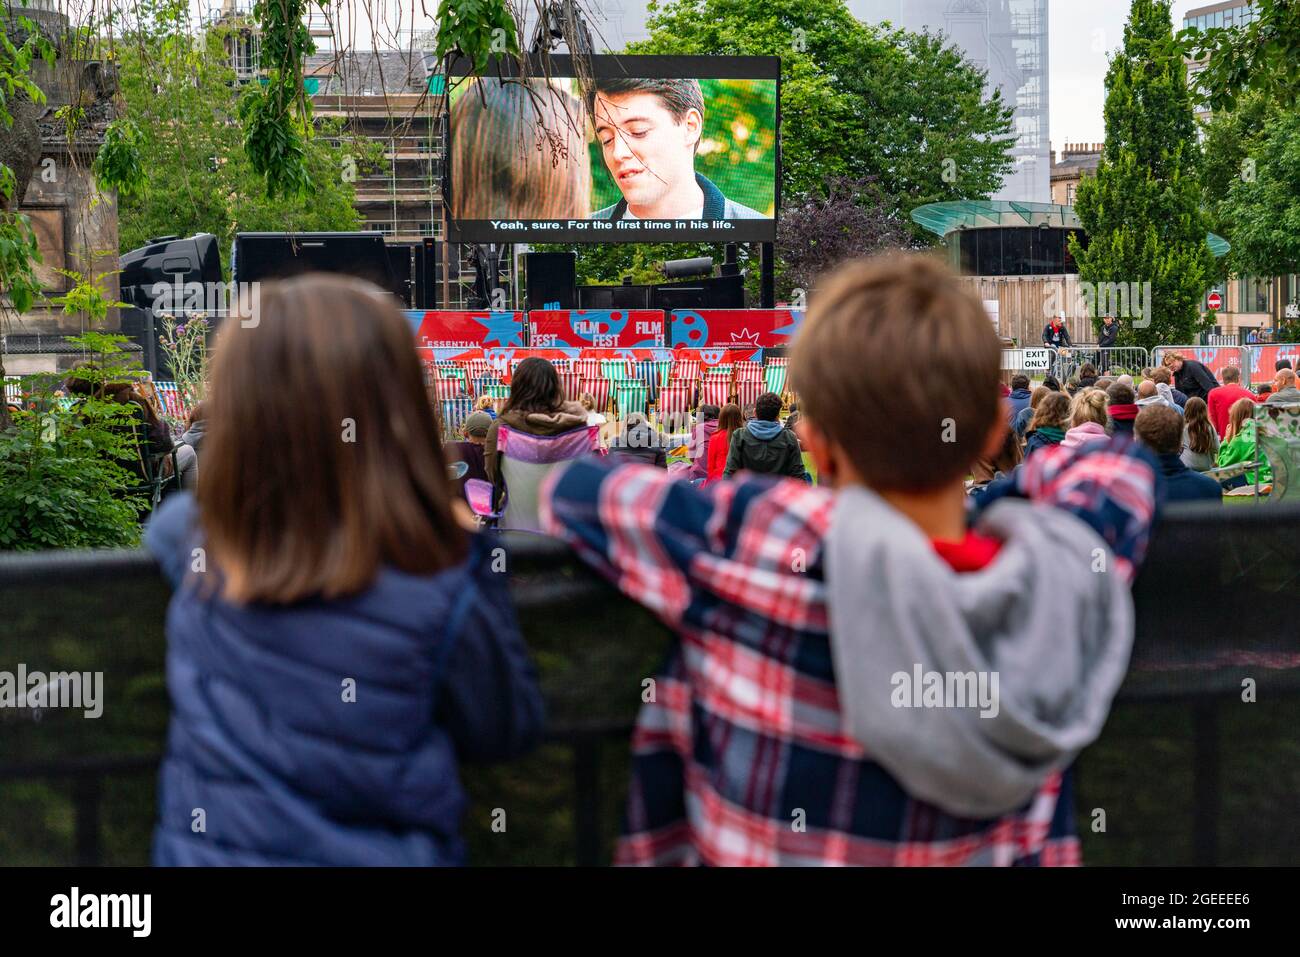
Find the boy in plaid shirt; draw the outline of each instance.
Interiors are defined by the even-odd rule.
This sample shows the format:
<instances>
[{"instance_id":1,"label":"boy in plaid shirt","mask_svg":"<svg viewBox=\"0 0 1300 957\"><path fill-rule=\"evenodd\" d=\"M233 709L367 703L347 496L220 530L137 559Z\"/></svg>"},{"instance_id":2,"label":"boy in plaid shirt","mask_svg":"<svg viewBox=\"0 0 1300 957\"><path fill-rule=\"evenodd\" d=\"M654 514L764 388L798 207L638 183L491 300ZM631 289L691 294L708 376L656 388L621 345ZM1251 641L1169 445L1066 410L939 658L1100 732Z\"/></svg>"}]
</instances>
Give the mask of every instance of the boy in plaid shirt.
<instances>
[{"instance_id":1,"label":"boy in plaid shirt","mask_svg":"<svg viewBox=\"0 0 1300 957\"><path fill-rule=\"evenodd\" d=\"M549 480L543 492L542 527L565 539L631 597L653 611L680 636L634 731L631 792L616 861L623 864L1069 865L1079 863L1070 772L1071 761L1099 732L1123 675L1132 641L1131 575L1144 550L1159 481L1150 458L1124 439L1079 450L1054 447L986 491L977 512L968 508L963 485L970 463L1002 441L1005 425L997 391L1001 347L980 305L942 266L923 256L844 266L819 289L796 345L789 374L801 397L801 437L823 485L745 476L700 490L651 468L579 460Z\"/></svg>"}]
</instances>

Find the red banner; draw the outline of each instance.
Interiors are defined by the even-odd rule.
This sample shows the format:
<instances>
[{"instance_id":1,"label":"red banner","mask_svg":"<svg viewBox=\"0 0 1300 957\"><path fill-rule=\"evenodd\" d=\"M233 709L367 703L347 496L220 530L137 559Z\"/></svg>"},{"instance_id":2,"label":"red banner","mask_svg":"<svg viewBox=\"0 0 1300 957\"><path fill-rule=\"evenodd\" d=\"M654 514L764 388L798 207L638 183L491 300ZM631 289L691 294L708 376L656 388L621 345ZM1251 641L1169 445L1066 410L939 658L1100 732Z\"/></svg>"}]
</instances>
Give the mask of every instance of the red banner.
<instances>
[{"instance_id":1,"label":"red banner","mask_svg":"<svg viewBox=\"0 0 1300 957\"><path fill-rule=\"evenodd\" d=\"M1247 350L1249 358L1248 381L1255 384L1270 382L1276 373L1276 361L1285 359L1290 360L1293 369L1300 368L1300 344L1271 344L1250 346Z\"/></svg>"},{"instance_id":2,"label":"red banner","mask_svg":"<svg viewBox=\"0 0 1300 957\"><path fill-rule=\"evenodd\" d=\"M674 310L671 319L671 340L673 348L720 348L756 351L765 347L789 346L803 319L803 312L789 309L757 309L707 310Z\"/></svg>"},{"instance_id":3,"label":"red banner","mask_svg":"<svg viewBox=\"0 0 1300 957\"><path fill-rule=\"evenodd\" d=\"M535 310L529 312L529 344L535 348L563 347L628 348L665 348L666 343L665 313L661 310Z\"/></svg>"},{"instance_id":4,"label":"red banner","mask_svg":"<svg viewBox=\"0 0 1300 957\"><path fill-rule=\"evenodd\" d=\"M516 311L450 311L446 310L426 311L406 311L419 346L437 348L520 347L524 345L525 313Z\"/></svg>"}]
</instances>

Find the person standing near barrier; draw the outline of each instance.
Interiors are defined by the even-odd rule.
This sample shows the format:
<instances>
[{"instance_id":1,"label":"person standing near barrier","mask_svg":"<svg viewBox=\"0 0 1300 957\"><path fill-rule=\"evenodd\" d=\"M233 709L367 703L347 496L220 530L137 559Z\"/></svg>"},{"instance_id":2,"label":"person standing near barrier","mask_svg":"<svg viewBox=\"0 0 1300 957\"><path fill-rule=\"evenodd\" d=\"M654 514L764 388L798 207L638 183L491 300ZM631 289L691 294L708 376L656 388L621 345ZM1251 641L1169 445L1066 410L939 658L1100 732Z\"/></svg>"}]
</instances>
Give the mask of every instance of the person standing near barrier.
<instances>
[{"instance_id":1,"label":"person standing near barrier","mask_svg":"<svg viewBox=\"0 0 1300 957\"><path fill-rule=\"evenodd\" d=\"M1229 411L1234 404L1241 399L1257 400L1256 394L1240 385L1241 371L1239 366L1227 366L1222 371L1223 384L1211 390L1206 400L1210 419L1220 439L1224 438L1228 424Z\"/></svg>"},{"instance_id":2,"label":"person standing near barrier","mask_svg":"<svg viewBox=\"0 0 1300 957\"><path fill-rule=\"evenodd\" d=\"M1070 348L1072 344L1071 337L1062 317L1054 317L1044 328L1042 337L1044 347L1056 351L1062 348Z\"/></svg>"},{"instance_id":3,"label":"person standing near barrier","mask_svg":"<svg viewBox=\"0 0 1300 957\"><path fill-rule=\"evenodd\" d=\"M543 702L492 542L468 532L468 507L457 504L409 326L388 295L359 279L310 275L263 286L258 324L225 323L214 351L203 474L196 496L182 492L165 501L145 530L145 543L174 589L166 619L166 679L171 705L166 753L160 771L152 861L159 866L439 866L465 863L460 821L467 803L460 762L502 760L530 750L542 736Z\"/></svg>"},{"instance_id":4,"label":"person standing near barrier","mask_svg":"<svg viewBox=\"0 0 1300 957\"><path fill-rule=\"evenodd\" d=\"M1165 353L1161 363L1172 372L1176 388L1188 397L1195 396L1206 400L1210 391L1220 385L1206 366L1198 361L1184 357L1180 352Z\"/></svg>"},{"instance_id":5,"label":"person standing near barrier","mask_svg":"<svg viewBox=\"0 0 1300 957\"><path fill-rule=\"evenodd\" d=\"M1114 348L1116 343L1119 331L1119 326L1113 315L1106 315L1103 319L1098 335L1098 345L1102 350ZM1104 368L1107 364L1102 360L1098 365Z\"/></svg>"},{"instance_id":6,"label":"person standing near barrier","mask_svg":"<svg viewBox=\"0 0 1300 957\"><path fill-rule=\"evenodd\" d=\"M1174 377L1169 368L1163 366L1152 369L1151 380L1158 387L1163 384L1169 387L1173 400L1180 409L1184 407L1189 397L1186 393L1179 390L1175 384Z\"/></svg>"}]
</instances>

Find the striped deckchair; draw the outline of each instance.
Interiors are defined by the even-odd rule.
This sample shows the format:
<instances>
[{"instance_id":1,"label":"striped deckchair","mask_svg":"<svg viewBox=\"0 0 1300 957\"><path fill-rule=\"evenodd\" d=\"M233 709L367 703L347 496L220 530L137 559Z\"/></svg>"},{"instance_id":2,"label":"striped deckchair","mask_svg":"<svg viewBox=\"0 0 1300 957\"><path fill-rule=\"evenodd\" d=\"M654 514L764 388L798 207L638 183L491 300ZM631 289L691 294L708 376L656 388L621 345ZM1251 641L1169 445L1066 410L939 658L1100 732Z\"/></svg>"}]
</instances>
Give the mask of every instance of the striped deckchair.
<instances>
[{"instance_id":1,"label":"striped deckchair","mask_svg":"<svg viewBox=\"0 0 1300 957\"><path fill-rule=\"evenodd\" d=\"M177 383L168 381L156 381L153 385L165 416L176 421L184 421L188 411L182 399Z\"/></svg>"},{"instance_id":2,"label":"striped deckchair","mask_svg":"<svg viewBox=\"0 0 1300 957\"><path fill-rule=\"evenodd\" d=\"M754 381L736 381L735 390L738 397L737 401L743 410L748 406L753 404L760 394L766 391L764 381L752 380Z\"/></svg>"},{"instance_id":3,"label":"striped deckchair","mask_svg":"<svg viewBox=\"0 0 1300 957\"><path fill-rule=\"evenodd\" d=\"M689 409L694 389L693 385L678 383L674 383L664 386L659 392L656 407L656 415L660 422L670 416L684 416Z\"/></svg>"},{"instance_id":4,"label":"striped deckchair","mask_svg":"<svg viewBox=\"0 0 1300 957\"><path fill-rule=\"evenodd\" d=\"M435 397L439 400L449 400L464 396L469 399L465 383L461 379L437 377L433 382Z\"/></svg>"},{"instance_id":5,"label":"striped deckchair","mask_svg":"<svg viewBox=\"0 0 1300 957\"><path fill-rule=\"evenodd\" d=\"M713 377L706 377L701 384L700 391L700 404L710 404L720 407L726 404L732 386L730 378L717 376Z\"/></svg>"},{"instance_id":6,"label":"striped deckchair","mask_svg":"<svg viewBox=\"0 0 1300 957\"><path fill-rule=\"evenodd\" d=\"M787 365L784 359L770 361L764 369L766 391L774 392L779 395L784 393L786 385L787 371Z\"/></svg>"},{"instance_id":7,"label":"striped deckchair","mask_svg":"<svg viewBox=\"0 0 1300 957\"><path fill-rule=\"evenodd\" d=\"M636 378L634 365L628 360L624 359L601 360L602 374L613 382L629 381Z\"/></svg>"},{"instance_id":8,"label":"striped deckchair","mask_svg":"<svg viewBox=\"0 0 1300 957\"><path fill-rule=\"evenodd\" d=\"M476 378L495 374L490 364L486 358L473 358L475 359L464 360L457 364L462 365L466 370L469 377Z\"/></svg>"},{"instance_id":9,"label":"striped deckchair","mask_svg":"<svg viewBox=\"0 0 1300 957\"><path fill-rule=\"evenodd\" d=\"M674 363L670 374L670 378L693 383L700 379L702 362L697 359L678 359Z\"/></svg>"},{"instance_id":10,"label":"striped deckchair","mask_svg":"<svg viewBox=\"0 0 1300 957\"><path fill-rule=\"evenodd\" d=\"M620 418L633 413L645 413L647 403L647 387L644 382L628 380L614 383L613 389L617 414Z\"/></svg>"},{"instance_id":11,"label":"striped deckchair","mask_svg":"<svg viewBox=\"0 0 1300 957\"><path fill-rule=\"evenodd\" d=\"M569 371L559 371L558 373L566 399L572 401L577 401L581 393L582 378L580 373Z\"/></svg>"},{"instance_id":12,"label":"striped deckchair","mask_svg":"<svg viewBox=\"0 0 1300 957\"><path fill-rule=\"evenodd\" d=\"M646 384L648 388L648 397L651 402L656 401L659 389L667 384L669 373L671 369L671 362L667 360L638 360L636 364L637 374Z\"/></svg>"},{"instance_id":13,"label":"striped deckchair","mask_svg":"<svg viewBox=\"0 0 1300 957\"><path fill-rule=\"evenodd\" d=\"M468 396L460 396L452 398L441 398L439 403L441 424L441 430L444 441L454 441L460 438L464 422L473 409L473 399Z\"/></svg>"},{"instance_id":14,"label":"striped deckchair","mask_svg":"<svg viewBox=\"0 0 1300 957\"><path fill-rule=\"evenodd\" d=\"M727 363L703 368L703 376L706 378L725 378L731 380L733 373L733 368L731 364Z\"/></svg>"},{"instance_id":15,"label":"striped deckchair","mask_svg":"<svg viewBox=\"0 0 1300 957\"><path fill-rule=\"evenodd\" d=\"M761 381L763 377L763 367L761 363L750 361L740 361L735 363L735 378L737 382L755 381Z\"/></svg>"},{"instance_id":16,"label":"striped deckchair","mask_svg":"<svg viewBox=\"0 0 1300 957\"><path fill-rule=\"evenodd\" d=\"M595 400L595 411L604 412L608 407L610 399L611 385L608 379L597 377L595 378L583 378L580 391L592 394Z\"/></svg>"},{"instance_id":17,"label":"striped deckchair","mask_svg":"<svg viewBox=\"0 0 1300 957\"><path fill-rule=\"evenodd\" d=\"M577 372L585 379L594 379L602 376L601 360L588 358L581 358L574 360L573 371Z\"/></svg>"},{"instance_id":18,"label":"striped deckchair","mask_svg":"<svg viewBox=\"0 0 1300 957\"><path fill-rule=\"evenodd\" d=\"M482 393L496 399L505 399L510 396L511 386L497 382L486 386Z\"/></svg>"},{"instance_id":19,"label":"striped deckchair","mask_svg":"<svg viewBox=\"0 0 1300 957\"><path fill-rule=\"evenodd\" d=\"M483 395L494 395L490 390L495 386L501 386L499 378L494 374L489 374L476 377L472 380L471 387L471 394L476 397Z\"/></svg>"}]
</instances>

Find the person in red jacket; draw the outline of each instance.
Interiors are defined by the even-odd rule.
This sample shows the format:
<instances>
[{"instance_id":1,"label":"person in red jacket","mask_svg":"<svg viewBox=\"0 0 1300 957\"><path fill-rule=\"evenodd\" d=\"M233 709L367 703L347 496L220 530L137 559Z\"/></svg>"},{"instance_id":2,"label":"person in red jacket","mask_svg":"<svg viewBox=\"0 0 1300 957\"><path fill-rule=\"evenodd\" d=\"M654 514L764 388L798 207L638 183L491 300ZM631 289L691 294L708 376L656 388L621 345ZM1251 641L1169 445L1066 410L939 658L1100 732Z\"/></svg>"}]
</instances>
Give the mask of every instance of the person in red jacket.
<instances>
[{"instance_id":1,"label":"person in red jacket","mask_svg":"<svg viewBox=\"0 0 1300 957\"><path fill-rule=\"evenodd\" d=\"M1241 372L1239 367L1227 366L1221 372L1223 384L1209 391L1207 401L1209 417L1219 435L1220 439L1224 439L1229 417L1229 410L1234 403L1243 398L1247 398L1258 402L1258 398L1254 393L1240 385Z\"/></svg>"},{"instance_id":2,"label":"person in red jacket","mask_svg":"<svg viewBox=\"0 0 1300 957\"><path fill-rule=\"evenodd\" d=\"M719 415L717 428L709 442L707 457L707 477L703 485L710 485L722 479L729 453L731 433L743 426L743 420L740 408L737 404L731 403L724 406Z\"/></svg>"}]
</instances>

